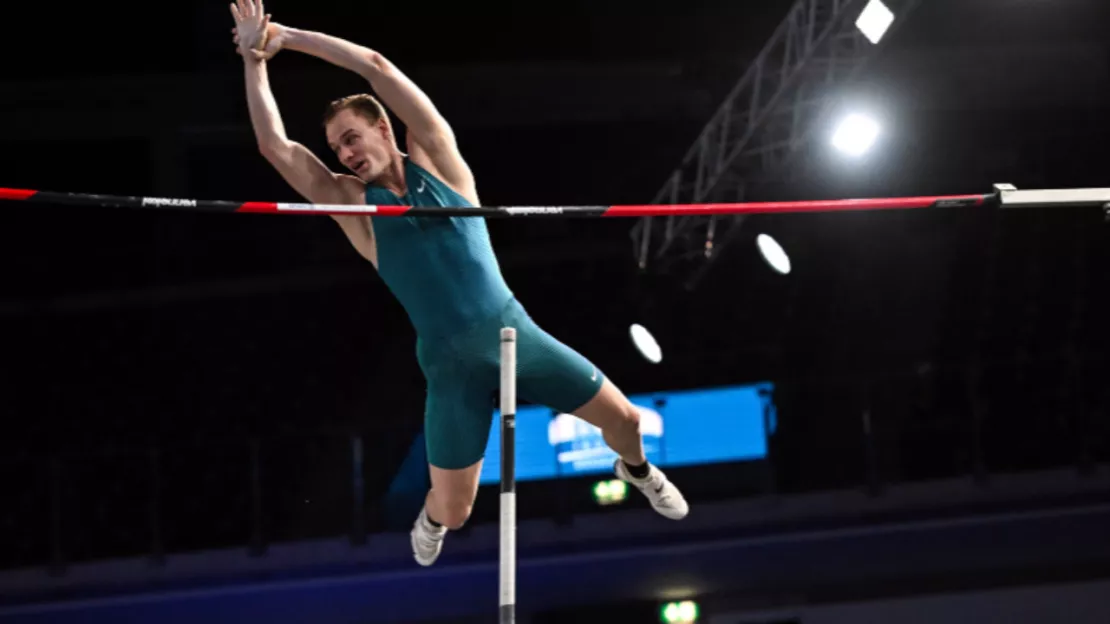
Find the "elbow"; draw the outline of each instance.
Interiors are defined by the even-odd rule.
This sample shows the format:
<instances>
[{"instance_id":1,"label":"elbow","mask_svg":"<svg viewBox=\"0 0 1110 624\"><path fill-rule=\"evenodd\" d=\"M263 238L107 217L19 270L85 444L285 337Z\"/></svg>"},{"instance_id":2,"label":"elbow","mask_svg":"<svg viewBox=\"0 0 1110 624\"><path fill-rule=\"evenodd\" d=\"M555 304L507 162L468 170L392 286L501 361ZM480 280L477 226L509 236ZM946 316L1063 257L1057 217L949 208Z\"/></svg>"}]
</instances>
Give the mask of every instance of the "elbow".
<instances>
[{"instance_id":1,"label":"elbow","mask_svg":"<svg viewBox=\"0 0 1110 624\"><path fill-rule=\"evenodd\" d=\"M365 79L370 80L388 73L390 66L389 61L380 53L375 50L367 49L361 54L360 63L360 72Z\"/></svg>"}]
</instances>

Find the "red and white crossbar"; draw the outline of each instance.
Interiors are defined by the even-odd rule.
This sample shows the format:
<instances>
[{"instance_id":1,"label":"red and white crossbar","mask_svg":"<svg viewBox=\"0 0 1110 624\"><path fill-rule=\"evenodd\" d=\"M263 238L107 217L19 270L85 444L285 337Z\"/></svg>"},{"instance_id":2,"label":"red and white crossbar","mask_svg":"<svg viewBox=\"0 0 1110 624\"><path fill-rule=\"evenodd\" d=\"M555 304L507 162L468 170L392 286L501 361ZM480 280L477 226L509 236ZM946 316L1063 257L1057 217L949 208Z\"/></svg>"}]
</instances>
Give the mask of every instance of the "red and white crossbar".
<instances>
[{"instance_id":1,"label":"red and white crossbar","mask_svg":"<svg viewBox=\"0 0 1110 624\"><path fill-rule=\"evenodd\" d=\"M769 202L647 205L573 206L537 206L429 207L365 205L336 205L301 203L252 202L155 197L121 196L0 188L0 200L65 205L239 213L298 214L367 214L384 217L409 216L538 217L630 217L687 216L884 210L994 206L1003 208L1061 206L1110 208L1110 188L1055 189L1051 190L1019 190L1008 184L996 184L993 192L985 194L888 198Z\"/></svg>"}]
</instances>

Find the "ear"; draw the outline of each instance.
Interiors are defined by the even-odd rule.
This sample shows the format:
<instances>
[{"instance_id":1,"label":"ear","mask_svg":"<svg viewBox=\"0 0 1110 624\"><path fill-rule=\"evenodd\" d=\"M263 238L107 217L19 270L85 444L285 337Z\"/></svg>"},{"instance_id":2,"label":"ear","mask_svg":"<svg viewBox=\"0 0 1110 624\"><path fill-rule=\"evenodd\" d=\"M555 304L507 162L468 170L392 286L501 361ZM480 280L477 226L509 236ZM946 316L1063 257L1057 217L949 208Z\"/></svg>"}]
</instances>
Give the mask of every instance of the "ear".
<instances>
[{"instance_id":1,"label":"ear","mask_svg":"<svg viewBox=\"0 0 1110 624\"><path fill-rule=\"evenodd\" d=\"M381 117L376 123L376 126L382 137L387 140L393 140L391 129L389 124L385 117Z\"/></svg>"}]
</instances>

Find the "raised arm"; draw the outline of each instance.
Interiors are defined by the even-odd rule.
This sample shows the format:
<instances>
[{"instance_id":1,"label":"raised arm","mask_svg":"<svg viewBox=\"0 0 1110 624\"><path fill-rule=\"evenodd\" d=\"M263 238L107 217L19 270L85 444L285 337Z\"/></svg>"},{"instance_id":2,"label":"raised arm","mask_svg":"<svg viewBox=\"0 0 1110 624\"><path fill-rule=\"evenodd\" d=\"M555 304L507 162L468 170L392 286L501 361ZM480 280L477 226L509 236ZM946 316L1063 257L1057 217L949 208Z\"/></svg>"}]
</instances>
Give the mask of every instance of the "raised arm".
<instances>
[{"instance_id":1,"label":"raised arm","mask_svg":"<svg viewBox=\"0 0 1110 624\"><path fill-rule=\"evenodd\" d=\"M235 31L239 54L243 57L246 92L250 117L260 152L298 193L312 203L337 204L360 203L363 184L355 177L332 173L325 164L303 145L288 138L274 97L270 87L265 53L259 50L269 26L268 16L263 16L261 3L253 0L241 0L230 6L236 21Z\"/></svg>"},{"instance_id":2,"label":"raised arm","mask_svg":"<svg viewBox=\"0 0 1110 624\"><path fill-rule=\"evenodd\" d=\"M286 27L283 48L312 55L333 64L357 73L369 82L376 93L420 142L431 144L453 140L453 131L426 94L379 52L326 34Z\"/></svg>"},{"instance_id":3,"label":"raised arm","mask_svg":"<svg viewBox=\"0 0 1110 624\"><path fill-rule=\"evenodd\" d=\"M427 95L408 77L379 52L326 34L280 26L280 47L311 55L357 73L369 82L374 92L406 127L409 140L428 156L436 170L452 185L471 190L474 185L472 174L459 152L453 130Z\"/></svg>"}]
</instances>

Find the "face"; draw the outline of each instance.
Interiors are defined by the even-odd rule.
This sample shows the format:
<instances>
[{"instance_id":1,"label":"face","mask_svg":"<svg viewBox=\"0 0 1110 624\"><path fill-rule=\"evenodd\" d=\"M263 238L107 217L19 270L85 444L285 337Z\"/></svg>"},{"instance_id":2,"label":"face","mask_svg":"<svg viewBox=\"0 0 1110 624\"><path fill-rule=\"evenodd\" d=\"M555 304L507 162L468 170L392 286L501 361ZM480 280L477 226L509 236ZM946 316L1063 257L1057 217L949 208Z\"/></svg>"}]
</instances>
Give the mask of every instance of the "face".
<instances>
[{"instance_id":1,"label":"face","mask_svg":"<svg viewBox=\"0 0 1110 624\"><path fill-rule=\"evenodd\" d=\"M388 136L388 131L384 122L373 123L351 110L347 109L339 112L326 126L327 142L341 163L360 179L368 183L379 177L389 164L393 146Z\"/></svg>"}]
</instances>

